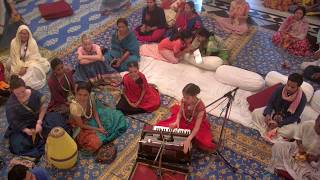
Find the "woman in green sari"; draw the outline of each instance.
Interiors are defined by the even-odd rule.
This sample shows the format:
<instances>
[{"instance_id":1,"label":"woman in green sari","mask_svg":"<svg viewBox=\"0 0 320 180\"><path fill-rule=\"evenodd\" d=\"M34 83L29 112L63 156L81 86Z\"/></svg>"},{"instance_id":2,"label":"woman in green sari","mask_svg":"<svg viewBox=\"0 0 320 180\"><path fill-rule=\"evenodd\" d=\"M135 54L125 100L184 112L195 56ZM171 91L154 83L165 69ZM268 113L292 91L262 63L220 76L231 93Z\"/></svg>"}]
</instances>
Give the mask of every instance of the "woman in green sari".
<instances>
[{"instance_id":1,"label":"woman in green sari","mask_svg":"<svg viewBox=\"0 0 320 180\"><path fill-rule=\"evenodd\" d=\"M196 33L196 35L192 42L192 46L190 51L184 58L185 61L198 67L207 70L214 71L226 61L228 60L230 51L229 51L221 41L215 35L204 28L200 28ZM200 55L201 59L199 60Z\"/></svg>"},{"instance_id":2,"label":"woman in green sari","mask_svg":"<svg viewBox=\"0 0 320 180\"><path fill-rule=\"evenodd\" d=\"M124 115L120 111L111 109L105 106L91 94L91 87L89 83L83 82L78 83L75 95L75 98L70 105L71 124L79 130L76 134L76 140L79 146L84 149L91 152L95 152L104 144L112 141L124 133L128 129L128 124L126 120Z\"/></svg>"},{"instance_id":3,"label":"woman in green sari","mask_svg":"<svg viewBox=\"0 0 320 180\"><path fill-rule=\"evenodd\" d=\"M229 51L225 46L215 35L204 28L202 28L198 30L198 31L192 45L196 48L194 49L199 49L201 53L202 56L217 56L221 58L223 60L228 60L229 56Z\"/></svg>"}]
</instances>

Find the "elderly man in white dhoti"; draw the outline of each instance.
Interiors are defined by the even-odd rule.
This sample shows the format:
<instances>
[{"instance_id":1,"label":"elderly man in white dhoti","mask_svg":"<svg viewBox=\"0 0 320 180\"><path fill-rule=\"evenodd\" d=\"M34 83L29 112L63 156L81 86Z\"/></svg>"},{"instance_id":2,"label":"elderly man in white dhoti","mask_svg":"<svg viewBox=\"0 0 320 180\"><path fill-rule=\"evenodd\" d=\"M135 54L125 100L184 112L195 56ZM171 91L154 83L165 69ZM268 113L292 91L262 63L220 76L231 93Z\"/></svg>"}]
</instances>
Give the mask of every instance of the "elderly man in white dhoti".
<instances>
[{"instance_id":1,"label":"elderly man in white dhoti","mask_svg":"<svg viewBox=\"0 0 320 180\"><path fill-rule=\"evenodd\" d=\"M45 85L46 81L46 75L49 71L50 65L46 58L41 57L38 46L35 40L32 36L30 29L26 25L21 25L18 29L15 38L11 41L9 62L8 67L9 65L10 74L17 74L25 81L26 85L32 88L37 90L41 88Z\"/></svg>"},{"instance_id":2,"label":"elderly man in white dhoti","mask_svg":"<svg viewBox=\"0 0 320 180\"><path fill-rule=\"evenodd\" d=\"M301 180L307 179L308 180L320 180L320 114L316 120L317 121L304 121L297 125L297 127L294 138L296 142L283 142L275 143L272 148L272 160L271 169L276 171L276 172L280 170L285 171L294 179Z\"/></svg>"}]
</instances>

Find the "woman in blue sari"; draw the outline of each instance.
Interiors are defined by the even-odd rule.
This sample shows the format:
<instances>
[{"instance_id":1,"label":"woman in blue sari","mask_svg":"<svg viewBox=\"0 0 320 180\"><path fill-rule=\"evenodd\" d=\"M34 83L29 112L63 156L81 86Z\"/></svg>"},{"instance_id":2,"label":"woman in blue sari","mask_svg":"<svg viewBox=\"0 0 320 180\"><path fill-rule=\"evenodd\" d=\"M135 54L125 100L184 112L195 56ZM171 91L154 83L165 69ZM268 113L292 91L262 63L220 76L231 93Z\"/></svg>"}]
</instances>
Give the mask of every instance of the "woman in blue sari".
<instances>
[{"instance_id":1,"label":"woman in blue sari","mask_svg":"<svg viewBox=\"0 0 320 180\"><path fill-rule=\"evenodd\" d=\"M106 61L107 59L113 68L114 68L119 72L127 71L129 62L135 62L139 61L140 57L139 52L139 44L135 35L133 32L129 31L127 19L121 18L117 20L117 31L113 34L111 42L111 50L105 54Z\"/></svg>"},{"instance_id":2,"label":"woman in blue sari","mask_svg":"<svg viewBox=\"0 0 320 180\"><path fill-rule=\"evenodd\" d=\"M6 113L7 119L9 126L7 130L6 135L9 139L9 148L12 153L18 155L28 156L38 158L42 156L44 152L44 146L45 140L49 133L52 128L59 126L67 130L68 130L68 126L66 125L65 118L58 113L54 112L46 113L45 97L39 92L35 90L29 88L25 86L25 82L20 78L16 75L12 75L10 82L10 86L12 93L7 102L6 107Z\"/></svg>"}]
</instances>

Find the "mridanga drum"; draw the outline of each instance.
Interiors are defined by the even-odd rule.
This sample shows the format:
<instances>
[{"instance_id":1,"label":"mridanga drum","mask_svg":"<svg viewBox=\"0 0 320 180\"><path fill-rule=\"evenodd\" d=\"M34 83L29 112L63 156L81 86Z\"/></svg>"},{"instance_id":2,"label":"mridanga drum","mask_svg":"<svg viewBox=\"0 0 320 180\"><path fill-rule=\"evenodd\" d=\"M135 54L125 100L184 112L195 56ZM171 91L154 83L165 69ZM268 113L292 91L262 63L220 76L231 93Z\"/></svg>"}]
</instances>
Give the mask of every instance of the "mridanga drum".
<instances>
[{"instance_id":1,"label":"mridanga drum","mask_svg":"<svg viewBox=\"0 0 320 180\"><path fill-rule=\"evenodd\" d=\"M78 151L76 142L72 139L68 133L66 133L64 129L60 127L56 127L51 130L51 131L47 139L45 148L46 150L46 156L48 163L59 169L67 169L71 168L76 164L78 157Z\"/></svg>"}]
</instances>

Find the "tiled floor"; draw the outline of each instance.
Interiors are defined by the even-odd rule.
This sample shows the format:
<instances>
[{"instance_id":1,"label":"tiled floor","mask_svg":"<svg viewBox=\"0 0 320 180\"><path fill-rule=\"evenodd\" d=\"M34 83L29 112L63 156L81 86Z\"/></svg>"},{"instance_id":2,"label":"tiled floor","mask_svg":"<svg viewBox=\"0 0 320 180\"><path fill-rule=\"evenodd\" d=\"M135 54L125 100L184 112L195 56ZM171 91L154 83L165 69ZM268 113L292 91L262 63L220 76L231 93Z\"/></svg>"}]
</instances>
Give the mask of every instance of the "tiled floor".
<instances>
[{"instance_id":1,"label":"tiled floor","mask_svg":"<svg viewBox=\"0 0 320 180\"><path fill-rule=\"evenodd\" d=\"M251 9L252 8L260 11L267 12L278 15L285 17L286 17L292 14L288 12L284 12L277 10L266 8L263 5L263 0L247 0L247 1L250 5ZM309 16L307 17L306 17L309 23L315 24L320 25L320 17L313 16Z\"/></svg>"},{"instance_id":2,"label":"tiled floor","mask_svg":"<svg viewBox=\"0 0 320 180\"><path fill-rule=\"evenodd\" d=\"M287 12L283 12L276 10L265 8L262 4L262 0L247 0L247 1L250 5L249 23L255 25L263 27L268 29L277 30L279 26L283 21L286 17L290 15L291 14ZM209 3L205 3L205 8L204 8L207 13L213 13L217 15L223 16L227 16L227 11L229 7L229 4L230 0L213 0L213 2ZM307 17L308 22L310 23L310 27L309 34L312 36L316 36L316 35L319 30L320 26L320 18L318 17Z\"/></svg>"},{"instance_id":3,"label":"tiled floor","mask_svg":"<svg viewBox=\"0 0 320 180\"><path fill-rule=\"evenodd\" d=\"M249 16L248 20L249 24L276 31L279 27L282 22L290 15L290 13L266 8L262 5L262 0L246 0L250 5L250 9ZM227 16L227 14L231 0L214 0L210 2L204 1L203 11L204 9L205 13L218 15L219 16ZM309 24L309 28L308 39L310 43L312 51L316 51L318 48L316 36L320 28L320 17L306 17Z\"/></svg>"}]
</instances>

